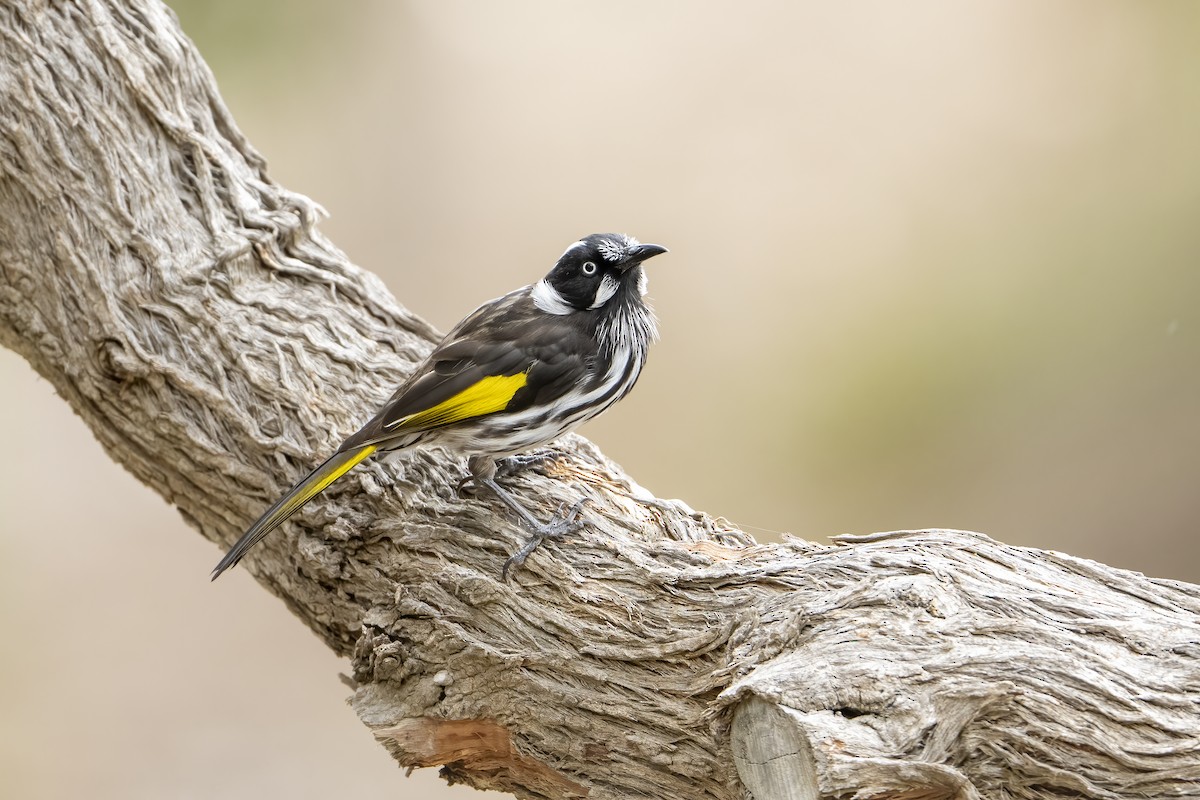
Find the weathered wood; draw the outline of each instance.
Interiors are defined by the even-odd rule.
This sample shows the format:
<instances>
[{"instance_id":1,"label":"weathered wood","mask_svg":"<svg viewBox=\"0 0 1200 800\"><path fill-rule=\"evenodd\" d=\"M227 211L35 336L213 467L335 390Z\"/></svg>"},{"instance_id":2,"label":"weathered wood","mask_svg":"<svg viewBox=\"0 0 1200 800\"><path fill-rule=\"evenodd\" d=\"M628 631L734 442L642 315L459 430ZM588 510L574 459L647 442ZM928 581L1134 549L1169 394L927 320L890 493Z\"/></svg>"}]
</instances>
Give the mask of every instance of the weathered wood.
<instances>
[{"instance_id":1,"label":"weathered wood","mask_svg":"<svg viewBox=\"0 0 1200 800\"><path fill-rule=\"evenodd\" d=\"M929 530L840 539L846 549L794 559L792 569L777 565L794 590L776 597L775 618L793 620L794 633L785 648L770 647L771 624L757 630L747 649L769 656L721 694L721 705L755 697L772 701L769 711L758 705L741 727L741 738L753 738L760 727L785 728L812 748L822 797L1036 798L1057 797L1182 797L1200 794L1200 624L1200 593L1194 585L1157 580L1058 553L1004 546L977 534Z\"/></svg>"},{"instance_id":2,"label":"weathered wood","mask_svg":"<svg viewBox=\"0 0 1200 800\"><path fill-rule=\"evenodd\" d=\"M501 506L455 492L463 468L438 451L403 453L358 469L248 558L245 567L336 651L353 658L356 711L403 765L444 764L448 778L527 797L892 798L1185 797L1200 793L1200 589L954 531L896 533L820 546L793 539L770 547L679 502L653 499L582 438L568 437L558 459L511 482L545 516L562 502L588 496L586 531L536 552L510 585L498 582L499 567L523 537ZM111 456L170 501L208 539L227 544L277 495L356 426L430 347L436 333L316 232L317 207L272 182L225 109L206 67L164 6L151 0L0 5L0 321L0 341L23 354L87 422Z\"/></svg>"}]
</instances>

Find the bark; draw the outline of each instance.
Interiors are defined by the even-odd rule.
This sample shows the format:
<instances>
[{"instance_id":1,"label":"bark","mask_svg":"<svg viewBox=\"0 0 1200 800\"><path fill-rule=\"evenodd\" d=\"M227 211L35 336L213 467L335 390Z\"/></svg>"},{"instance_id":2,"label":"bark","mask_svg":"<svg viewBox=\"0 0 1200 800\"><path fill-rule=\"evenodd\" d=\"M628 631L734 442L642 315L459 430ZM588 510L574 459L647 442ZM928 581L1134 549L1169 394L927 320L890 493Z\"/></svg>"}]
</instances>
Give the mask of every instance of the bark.
<instances>
[{"instance_id":1,"label":"bark","mask_svg":"<svg viewBox=\"0 0 1200 800\"><path fill-rule=\"evenodd\" d=\"M1185 797L1200 792L1200 590L1055 553L1005 546L977 534L951 531L900 532L818 546L793 539L768 546L679 502L654 499L584 439L568 436L554 461L509 482L546 517L560 503L587 496L586 531L536 552L509 585L497 581L501 564L524 537L501 506L456 492L463 467L435 449L409 452L359 468L258 549L244 565L334 650L354 661L354 708L402 765L443 765L447 778L526 797L891 798ZM365 417L429 349L437 334L316 232L317 207L274 183L222 105L210 73L167 9L152 0L13 3L0 9L0 342L24 355L86 421L112 457L178 507L186 522L222 546Z\"/></svg>"}]
</instances>

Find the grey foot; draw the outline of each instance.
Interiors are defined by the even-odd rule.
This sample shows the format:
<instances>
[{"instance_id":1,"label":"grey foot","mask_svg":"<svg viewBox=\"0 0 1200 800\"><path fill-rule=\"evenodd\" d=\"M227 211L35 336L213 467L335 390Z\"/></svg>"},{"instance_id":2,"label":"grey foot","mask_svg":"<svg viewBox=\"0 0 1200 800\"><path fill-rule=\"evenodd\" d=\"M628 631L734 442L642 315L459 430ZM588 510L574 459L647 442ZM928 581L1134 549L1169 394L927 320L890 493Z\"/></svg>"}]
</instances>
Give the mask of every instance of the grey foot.
<instances>
[{"instance_id":1,"label":"grey foot","mask_svg":"<svg viewBox=\"0 0 1200 800\"><path fill-rule=\"evenodd\" d=\"M583 528L584 523L577 518L587 499L582 498L567 509L565 503L560 506L553 517L545 524L531 525L526 519L526 525L530 530L531 536L519 550L504 563L501 573L501 581L506 581L510 569L520 567L531 553L535 550L547 539L557 539Z\"/></svg>"}]
</instances>

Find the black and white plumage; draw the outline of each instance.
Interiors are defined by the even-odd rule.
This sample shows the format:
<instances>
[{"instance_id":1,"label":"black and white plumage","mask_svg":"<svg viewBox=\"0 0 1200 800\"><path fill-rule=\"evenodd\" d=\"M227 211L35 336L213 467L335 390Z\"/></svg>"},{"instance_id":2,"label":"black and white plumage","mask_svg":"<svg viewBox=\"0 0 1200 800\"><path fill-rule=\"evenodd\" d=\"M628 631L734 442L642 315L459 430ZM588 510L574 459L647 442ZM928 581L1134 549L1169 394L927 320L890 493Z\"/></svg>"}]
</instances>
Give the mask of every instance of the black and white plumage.
<instances>
[{"instance_id":1,"label":"black and white plumage","mask_svg":"<svg viewBox=\"0 0 1200 800\"><path fill-rule=\"evenodd\" d=\"M644 299L647 282L642 262L667 250L620 234L593 234L569 246L544 279L480 306L457 325L371 419L257 520L214 568L213 579L238 562L250 548L354 466L375 452L419 445L437 445L467 458L472 480L490 490L520 517L533 538L505 564L504 573L521 562L542 540L577 529L580 503L542 524L495 480L496 460L544 445L591 419L625 396L635 384L657 333L654 315Z\"/></svg>"}]
</instances>

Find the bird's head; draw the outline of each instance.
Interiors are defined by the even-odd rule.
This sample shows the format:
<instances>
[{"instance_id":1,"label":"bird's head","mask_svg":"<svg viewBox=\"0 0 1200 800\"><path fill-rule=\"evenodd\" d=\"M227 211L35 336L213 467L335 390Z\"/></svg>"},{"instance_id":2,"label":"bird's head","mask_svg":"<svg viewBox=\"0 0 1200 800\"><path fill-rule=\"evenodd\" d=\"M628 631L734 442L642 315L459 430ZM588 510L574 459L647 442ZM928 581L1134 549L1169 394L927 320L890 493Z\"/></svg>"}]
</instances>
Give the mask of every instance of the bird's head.
<instances>
[{"instance_id":1,"label":"bird's head","mask_svg":"<svg viewBox=\"0 0 1200 800\"><path fill-rule=\"evenodd\" d=\"M648 258L668 252L666 248L653 244L642 244L630 236L614 233L591 234L567 248L548 275L533 287L533 298L540 310L554 314L567 314L577 311L602 308L616 296L633 290L639 296L645 293L645 277L640 265Z\"/></svg>"}]
</instances>

